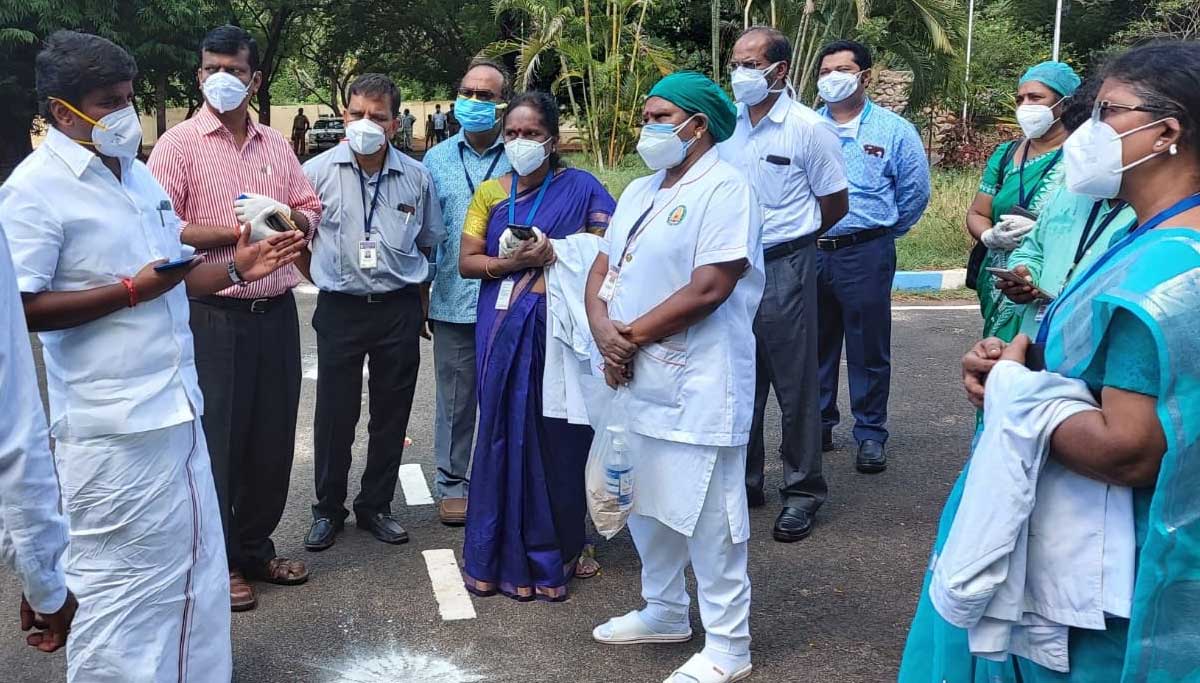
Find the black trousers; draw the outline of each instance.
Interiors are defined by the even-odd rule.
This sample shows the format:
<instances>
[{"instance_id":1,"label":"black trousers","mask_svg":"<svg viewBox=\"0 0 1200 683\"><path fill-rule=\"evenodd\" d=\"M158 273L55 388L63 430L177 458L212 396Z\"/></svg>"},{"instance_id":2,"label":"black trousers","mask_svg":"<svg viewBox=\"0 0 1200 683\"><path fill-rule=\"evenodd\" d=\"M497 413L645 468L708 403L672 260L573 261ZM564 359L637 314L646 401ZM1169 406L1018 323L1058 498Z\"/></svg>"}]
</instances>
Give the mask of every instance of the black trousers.
<instances>
[{"instance_id":1,"label":"black trousers","mask_svg":"<svg viewBox=\"0 0 1200 683\"><path fill-rule=\"evenodd\" d=\"M291 292L275 299L263 314L250 312L249 304L215 297L191 301L190 312L198 376L205 404L202 422L207 439L224 532L230 567L245 570L262 565L277 555L271 537L280 520L286 503L293 460L301 377L300 345L297 309ZM237 309L214 304L221 301L242 307Z\"/></svg>"},{"instance_id":2,"label":"black trousers","mask_svg":"<svg viewBox=\"0 0 1200 683\"><path fill-rule=\"evenodd\" d=\"M780 452L783 462L784 483L780 490L783 505L815 512L827 498L828 488L822 472L821 435L817 363L817 286L816 248L811 245L792 253L766 262L766 282L763 296L754 324L757 349L756 393L750 439L748 444L746 485L749 490L762 491L764 484L765 449L764 428L767 402L772 386L780 407L782 436Z\"/></svg>"},{"instance_id":3,"label":"black trousers","mask_svg":"<svg viewBox=\"0 0 1200 683\"><path fill-rule=\"evenodd\" d=\"M317 502L313 507L314 518L326 517L343 522L348 515L345 505L355 432L361 411L364 357L368 363L369 412L367 459L359 493L353 504L355 515L361 519L376 513L389 513L397 482L420 363L419 336L423 315L417 287L407 287L377 303L369 303L363 298L321 291L313 320L318 342L318 370L314 436L315 483Z\"/></svg>"}]
</instances>

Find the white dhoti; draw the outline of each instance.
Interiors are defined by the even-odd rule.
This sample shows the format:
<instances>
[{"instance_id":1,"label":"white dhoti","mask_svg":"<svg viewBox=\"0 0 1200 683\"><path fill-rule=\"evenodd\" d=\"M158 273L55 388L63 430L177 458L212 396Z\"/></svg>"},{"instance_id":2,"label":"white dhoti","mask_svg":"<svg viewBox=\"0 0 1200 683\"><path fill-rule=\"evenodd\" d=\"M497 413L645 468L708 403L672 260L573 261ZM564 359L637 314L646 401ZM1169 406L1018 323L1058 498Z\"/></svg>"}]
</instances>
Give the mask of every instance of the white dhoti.
<instances>
[{"instance_id":1,"label":"white dhoti","mask_svg":"<svg viewBox=\"0 0 1200 683\"><path fill-rule=\"evenodd\" d=\"M732 668L732 661L748 662L750 653L749 619L751 588L748 573L748 514L744 481L746 447L699 446L665 441L634 434L630 436L630 451L634 465L635 503L628 525L642 562L642 596L648 606L639 614L653 628L666 633L687 624L691 597L686 592L685 569L690 562L696 575L701 619L706 632L705 655Z\"/></svg>"},{"instance_id":2,"label":"white dhoti","mask_svg":"<svg viewBox=\"0 0 1200 683\"><path fill-rule=\"evenodd\" d=\"M167 428L134 434L58 439L55 455L71 534L66 563L67 583L80 603L68 640L68 681L86 682L155 683L168 681L228 682L232 675L227 563L221 524L204 433L197 420Z\"/></svg>"}]
</instances>

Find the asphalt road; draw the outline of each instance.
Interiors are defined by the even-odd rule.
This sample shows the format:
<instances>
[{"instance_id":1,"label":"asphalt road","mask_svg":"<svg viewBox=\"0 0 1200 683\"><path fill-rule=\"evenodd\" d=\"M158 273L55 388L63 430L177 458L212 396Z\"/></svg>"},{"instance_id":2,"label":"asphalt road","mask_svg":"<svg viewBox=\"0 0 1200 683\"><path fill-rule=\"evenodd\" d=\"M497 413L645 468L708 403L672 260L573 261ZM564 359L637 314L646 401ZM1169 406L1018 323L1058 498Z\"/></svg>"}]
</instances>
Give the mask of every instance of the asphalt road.
<instances>
[{"instance_id":1,"label":"asphalt road","mask_svg":"<svg viewBox=\"0 0 1200 683\"><path fill-rule=\"evenodd\" d=\"M260 586L258 610L232 616L236 680L247 682L383 683L554 682L609 683L657 683L703 645L699 638L686 645L606 648L592 642L589 630L609 617L640 607L637 557L627 533L599 546L600 576L573 584L571 600L561 604L519 603L504 598L472 599L477 618L443 622L421 551L451 548L461 560L461 531L440 526L433 505L407 506L399 489L394 507L413 540L399 548L378 543L368 534L349 527L330 551L306 554L301 543L309 524L313 470L311 429L315 390L311 369L303 384L297 450L287 511L275 537L279 553L308 560L313 579L302 587ZM872 476L855 473L849 426L837 430L838 451L826 455L825 468L832 492L811 538L792 545L776 544L769 535L778 504L751 511L752 634L755 681L879 682L893 680L940 508L961 464L974 418L958 383L958 359L979 331L978 312L967 310L897 310L895 314L890 460L888 472ZM26 647L16 623L19 588L11 575L0 570L0 681L52 681L66 678L63 654L43 655ZM434 401L430 345L423 341L423 364L405 461L419 464L432 485L432 420ZM315 337L305 324L302 339L305 369L315 368ZM773 405L768 417L768 446L773 451L778 445L778 413ZM355 448L357 480L365 448L366 405ZM316 296L300 295L302 320L310 320ZM770 458L768 485L780 483L779 461ZM702 636L698 612L693 605L692 626Z\"/></svg>"}]
</instances>

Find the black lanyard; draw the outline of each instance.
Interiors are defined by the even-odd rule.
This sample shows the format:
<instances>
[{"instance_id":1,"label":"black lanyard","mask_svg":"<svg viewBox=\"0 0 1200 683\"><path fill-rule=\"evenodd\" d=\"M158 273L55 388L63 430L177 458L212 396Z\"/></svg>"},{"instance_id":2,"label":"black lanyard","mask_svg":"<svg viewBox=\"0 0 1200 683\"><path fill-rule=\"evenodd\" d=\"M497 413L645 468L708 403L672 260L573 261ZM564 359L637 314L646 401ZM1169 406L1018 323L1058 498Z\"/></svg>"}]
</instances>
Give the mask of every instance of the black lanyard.
<instances>
[{"instance_id":1,"label":"black lanyard","mask_svg":"<svg viewBox=\"0 0 1200 683\"><path fill-rule=\"evenodd\" d=\"M1034 197L1026 195L1025 188L1025 165L1028 160L1031 143L1033 141L1027 141L1023 151L1023 157L1019 169L1018 177L1019 181L1018 192L1018 205L1025 209L1029 209L1029 202ZM1050 171L1054 168L1062 154L1061 148L1054 152L1054 156L1046 167L1042 172L1034 186L1034 188L1038 187L1043 182Z\"/></svg>"},{"instance_id":2,"label":"black lanyard","mask_svg":"<svg viewBox=\"0 0 1200 683\"><path fill-rule=\"evenodd\" d=\"M614 266L610 263L610 267L614 267L619 273L630 248L634 240L643 228L643 224L654 207L653 201L650 206L646 209L636 221L631 229L620 257Z\"/></svg>"},{"instance_id":3,"label":"black lanyard","mask_svg":"<svg viewBox=\"0 0 1200 683\"><path fill-rule=\"evenodd\" d=\"M367 192L366 188L367 180L361 169L356 166L360 183L360 188L363 206L365 221L364 233L369 240L372 231L372 226L373 218L378 201L381 187L384 183L386 167L381 167L370 205L368 209L366 196Z\"/></svg>"},{"instance_id":4,"label":"black lanyard","mask_svg":"<svg viewBox=\"0 0 1200 683\"><path fill-rule=\"evenodd\" d=\"M1083 258L1110 226L1125 206L1125 201L1118 201L1113 203L1109 212L1097 227L1096 222L1105 200L1099 200L1094 203L1076 249L1074 259L1070 268L1067 272L1064 282L1068 281L1078 265Z\"/></svg>"},{"instance_id":5,"label":"black lanyard","mask_svg":"<svg viewBox=\"0 0 1200 683\"><path fill-rule=\"evenodd\" d=\"M465 179L472 195L476 192L476 187L467 169L464 146L467 143L460 143L459 149L460 155L460 160ZM480 182L485 182L490 179L497 166L500 159L503 155L499 148L495 148L496 154L486 174Z\"/></svg>"}]
</instances>

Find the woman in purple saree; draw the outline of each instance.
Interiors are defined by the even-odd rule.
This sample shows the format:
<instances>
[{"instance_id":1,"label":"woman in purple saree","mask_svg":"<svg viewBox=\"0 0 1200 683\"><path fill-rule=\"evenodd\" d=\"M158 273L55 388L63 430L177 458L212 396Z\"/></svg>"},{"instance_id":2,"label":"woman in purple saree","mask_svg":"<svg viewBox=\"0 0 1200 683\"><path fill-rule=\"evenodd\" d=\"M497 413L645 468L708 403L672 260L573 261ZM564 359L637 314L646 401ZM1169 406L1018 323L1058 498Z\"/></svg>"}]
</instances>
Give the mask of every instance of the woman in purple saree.
<instances>
[{"instance_id":1,"label":"woman in purple saree","mask_svg":"<svg viewBox=\"0 0 1200 683\"><path fill-rule=\"evenodd\" d=\"M543 268L555 260L551 239L561 239L584 230L603 233L616 202L595 177L581 170L561 168L556 150L558 142L558 105L552 97L542 93L526 93L511 101L503 123L506 151L515 172L482 184L475 193L464 224L460 262L463 277L482 279L476 328L479 423L469 495L463 555L465 585L475 595L503 594L519 600L564 600L585 544L585 503L584 468L593 433L590 428L543 416L542 391L547 322Z\"/></svg>"}]
</instances>

